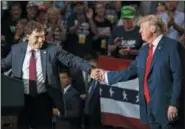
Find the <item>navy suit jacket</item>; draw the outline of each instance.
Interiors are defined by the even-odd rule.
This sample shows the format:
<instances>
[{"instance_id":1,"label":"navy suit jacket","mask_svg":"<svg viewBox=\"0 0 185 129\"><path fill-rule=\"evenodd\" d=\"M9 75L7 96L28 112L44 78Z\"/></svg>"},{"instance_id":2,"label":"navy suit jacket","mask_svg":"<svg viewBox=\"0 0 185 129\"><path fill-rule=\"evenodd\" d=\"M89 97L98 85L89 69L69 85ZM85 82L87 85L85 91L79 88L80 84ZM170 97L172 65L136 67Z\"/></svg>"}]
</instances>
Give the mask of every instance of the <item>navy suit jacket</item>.
<instances>
[{"instance_id":1,"label":"navy suit jacket","mask_svg":"<svg viewBox=\"0 0 185 129\"><path fill-rule=\"evenodd\" d=\"M61 63L69 67L79 68L80 69L84 71L89 72L92 67L86 61L63 50L58 50L56 45L52 44L45 43L43 47L40 49L41 57L41 61L43 74L46 86L47 89L49 94L53 99L55 102L55 104L60 104L56 107L60 107L62 108L60 97L60 86L58 70L58 64ZM27 48L28 43L27 42L23 42L12 46L10 52L6 58L2 59L1 64L1 68L2 72L12 69L12 73L14 77L22 79L22 71L23 63L25 56Z\"/></svg>"},{"instance_id":2,"label":"navy suit jacket","mask_svg":"<svg viewBox=\"0 0 185 129\"><path fill-rule=\"evenodd\" d=\"M181 66L181 62L179 52L179 43L176 41L167 37L163 36L156 49L154 54L148 76L147 78L149 91L151 99L150 103L152 108L152 111L156 119L161 122L165 124L169 123L168 122L167 115L167 110L169 105L175 106L178 107L178 102L181 90L182 80ZM149 45L144 45L146 46L142 47L137 56L135 61L133 62L129 68L125 70L108 72L108 81L110 85L118 82L125 81L132 79L134 77L138 77L139 79L139 90L140 114L142 123L147 123L147 116L146 103L144 95L144 87L143 89L145 67L147 56L149 48Z\"/></svg>"},{"instance_id":3,"label":"navy suit jacket","mask_svg":"<svg viewBox=\"0 0 185 129\"><path fill-rule=\"evenodd\" d=\"M60 114L60 117L57 117L56 124L56 129L62 129L60 128L68 129L72 129L72 128L76 129L81 126L81 119L83 108L83 106L82 101L80 97L80 93L72 86L70 86L69 89L67 89L66 93L63 95L61 92L61 96L63 96L64 105L63 108L65 112L63 113L65 114Z\"/></svg>"}]
</instances>

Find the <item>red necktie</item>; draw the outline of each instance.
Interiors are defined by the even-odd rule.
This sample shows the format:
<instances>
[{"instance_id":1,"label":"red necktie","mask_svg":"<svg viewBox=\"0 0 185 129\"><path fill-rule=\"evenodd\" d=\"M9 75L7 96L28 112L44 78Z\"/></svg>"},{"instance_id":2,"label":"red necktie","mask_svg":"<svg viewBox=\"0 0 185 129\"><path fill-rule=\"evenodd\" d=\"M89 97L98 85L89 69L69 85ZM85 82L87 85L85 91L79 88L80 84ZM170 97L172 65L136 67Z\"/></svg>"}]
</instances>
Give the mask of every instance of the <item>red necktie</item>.
<instances>
[{"instance_id":1,"label":"red necktie","mask_svg":"<svg viewBox=\"0 0 185 129\"><path fill-rule=\"evenodd\" d=\"M153 55L153 45L150 45L149 48L148 55L145 68L144 79L144 95L147 103L149 103L150 99L150 97L148 87L147 79L149 72L152 59Z\"/></svg>"},{"instance_id":2,"label":"red necktie","mask_svg":"<svg viewBox=\"0 0 185 129\"><path fill-rule=\"evenodd\" d=\"M36 74L37 76L36 71L36 63L35 54L35 50L31 50L30 52L31 52L30 62L29 67L29 85L30 95L35 96L37 95L37 91L36 78Z\"/></svg>"}]
</instances>

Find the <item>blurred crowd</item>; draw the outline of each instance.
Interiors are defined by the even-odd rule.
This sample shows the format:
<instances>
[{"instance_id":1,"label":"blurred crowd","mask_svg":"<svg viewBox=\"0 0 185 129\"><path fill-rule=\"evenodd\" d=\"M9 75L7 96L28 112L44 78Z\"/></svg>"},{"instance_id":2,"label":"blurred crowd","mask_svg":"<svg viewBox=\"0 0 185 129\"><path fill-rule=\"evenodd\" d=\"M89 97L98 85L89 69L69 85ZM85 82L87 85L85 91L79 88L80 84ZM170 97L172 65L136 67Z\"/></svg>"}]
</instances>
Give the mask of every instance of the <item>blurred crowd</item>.
<instances>
[{"instance_id":1,"label":"blurred crowd","mask_svg":"<svg viewBox=\"0 0 185 129\"><path fill-rule=\"evenodd\" d=\"M23 1L19 2L1 1L1 58L6 57L11 48L12 45L27 41L27 38L24 32L25 27L29 21L34 20L43 24L45 28L46 37L45 38L48 43L56 44L59 49L64 49L72 53L85 59L94 66L97 66L97 59L98 55L104 55L133 60L136 56L139 49L145 44L140 35L139 19L146 15L150 14L145 12L142 9L145 3L139 1L135 2L131 1L43 1ZM145 7L153 9L150 13L153 13L161 17L166 26L166 35L171 38L178 40L185 48L185 8L178 9L179 1L162 2L158 1L150 5L153 7ZM74 69L67 70L69 71L62 70L60 71L61 85L64 87L73 84L78 91L83 102L83 107L87 98L88 90L92 80L82 71L78 71ZM93 102L92 107L90 115L85 114L82 118L83 124L81 122L72 124L78 124L88 127L92 127L95 125L100 125L100 105L98 91L97 89ZM55 116L59 115L57 108L53 108L53 113ZM185 1L180 3L185 5ZM60 128L60 124L55 125Z\"/></svg>"},{"instance_id":2,"label":"blurred crowd","mask_svg":"<svg viewBox=\"0 0 185 129\"><path fill-rule=\"evenodd\" d=\"M60 47L78 56L82 57L89 52L93 51L100 54L110 55L119 58L126 58L133 59L142 45L143 43L140 36L139 31L139 24L138 22L140 18L147 14L143 13L141 7L142 2L137 1L137 2L116 1L112 2L110 1L106 2L96 1L86 1L84 2L80 1L72 2L74 1L36 2L35 1L29 2L2 2L2 17L1 46L3 47L2 56L6 56L9 51L11 45L16 44L20 42L26 41L26 36L24 33L24 27L29 21L34 20L44 24L46 32L46 41L48 42L57 44L59 48ZM181 2L158 2L151 5L155 6L155 14L160 16L167 26L167 35L171 38L176 39L183 43L184 39L184 13L178 10L178 4Z\"/></svg>"}]
</instances>

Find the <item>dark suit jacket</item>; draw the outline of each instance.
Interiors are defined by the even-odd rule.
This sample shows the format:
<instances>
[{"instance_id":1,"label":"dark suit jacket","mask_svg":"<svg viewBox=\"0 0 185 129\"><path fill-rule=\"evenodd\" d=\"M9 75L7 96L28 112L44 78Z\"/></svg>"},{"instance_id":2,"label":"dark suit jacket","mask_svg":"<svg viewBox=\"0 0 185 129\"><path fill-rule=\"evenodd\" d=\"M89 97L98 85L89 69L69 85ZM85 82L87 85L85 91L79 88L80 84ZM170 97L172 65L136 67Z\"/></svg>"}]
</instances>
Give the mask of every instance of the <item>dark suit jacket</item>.
<instances>
[{"instance_id":1,"label":"dark suit jacket","mask_svg":"<svg viewBox=\"0 0 185 129\"><path fill-rule=\"evenodd\" d=\"M91 69L91 66L86 61L63 50L58 51L58 50L56 46L57 45L45 43L43 47L40 49L41 57L41 61L43 74L46 86L49 94L52 98L55 103L59 109L62 107L60 97L60 86L58 72L58 62L63 64L69 67L73 67L78 68L87 72ZM14 77L18 78L22 78L22 67L27 48L28 43L26 42L25 42L11 46L11 50L7 57L2 60L1 65L1 70L4 71L11 69L12 69L12 73Z\"/></svg>"},{"instance_id":2,"label":"dark suit jacket","mask_svg":"<svg viewBox=\"0 0 185 129\"><path fill-rule=\"evenodd\" d=\"M73 68L70 69L72 77L72 82L77 90L81 93L79 94L86 94L86 88L83 75L82 70L77 69Z\"/></svg>"},{"instance_id":3,"label":"dark suit jacket","mask_svg":"<svg viewBox=\"0 0 185 129\"><path fill-rule=\"evenodd\" d=\"M100 88L99 82L98 82L94 80L93 79L89 85L94 84L96 85L94 89L91 89L92 94L91 92L90 94L89 92L88 97L85 102L84 112L86 117L85 120L87 126L99 126L101 123L101 118L100 103L100 98L99 89L100 91L99 86Z\"/></svg>"},{"instance_id":4,"label":"dark suit jacket","mask_svg":"<svg viewBox=\"0 0 185 129\"><path fill-rule=\"evenodd\" d=\"M149 92L151 100L149 104L151 104L152 109L152 113L158 122L159 120L160 124L166 124L169 122L167 118L167 110L169 105L175 106L178 107L179 105L179 98L181 90L182 82L182 74L181 61L179 53L179 43L176 41L167 37L163 36L157 47L153 56L153 58L147 79L148 80L148 84ZM108 81L110 85L118 82L125 81L138 76L139 80L139 97L141 122L145 123L147 122L146 101L145 101L143 84L144 82L144 75L146 60L149 47L149 45L145 45L147 46L142 47L138 54L137 58L136 59L131 65L128 69L119 71L108 72Z\"/></svg>"},{"instance_id":5,"label":"dark suit jacket","mask_svg":"<svg viewBox=\"0 0 185 129\"><path fill-rule=\"evenodd\" d=\"M64 114L60 114L62 115L58 118L57 117L56 126L57 129L61 129L63 127L65 129L70 129L75 127L76 128L81 126L81 117L83 109L82 101L80 97L80 94L72 85L66 92L63 97L64 104L63 108L64 110ZM64 126L65 124L65 128ZM61 95L62 97L62 94Z\"/></svg>"}]
</instances>

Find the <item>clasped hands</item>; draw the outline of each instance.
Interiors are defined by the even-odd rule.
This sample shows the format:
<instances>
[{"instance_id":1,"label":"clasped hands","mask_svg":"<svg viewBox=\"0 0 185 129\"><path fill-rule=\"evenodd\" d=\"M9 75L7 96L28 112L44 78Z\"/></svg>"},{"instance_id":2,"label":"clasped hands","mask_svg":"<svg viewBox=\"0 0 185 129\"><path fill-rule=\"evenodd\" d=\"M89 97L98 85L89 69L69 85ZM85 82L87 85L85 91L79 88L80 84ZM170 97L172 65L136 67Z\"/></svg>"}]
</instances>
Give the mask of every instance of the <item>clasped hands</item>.
<instances>
[{"instance_id":1,"label":"clasped hands","mask_svg":"<svg viewBox=\"0 0 185 129\"><path fill-rule=\"evenodd\" d=\"M95 68L91 70L90 77L95 80L100 81L104 81L105 79L105 71L102 69Z\"/></svg>"}]
</instances>

